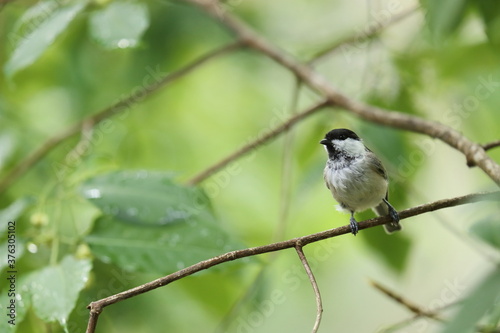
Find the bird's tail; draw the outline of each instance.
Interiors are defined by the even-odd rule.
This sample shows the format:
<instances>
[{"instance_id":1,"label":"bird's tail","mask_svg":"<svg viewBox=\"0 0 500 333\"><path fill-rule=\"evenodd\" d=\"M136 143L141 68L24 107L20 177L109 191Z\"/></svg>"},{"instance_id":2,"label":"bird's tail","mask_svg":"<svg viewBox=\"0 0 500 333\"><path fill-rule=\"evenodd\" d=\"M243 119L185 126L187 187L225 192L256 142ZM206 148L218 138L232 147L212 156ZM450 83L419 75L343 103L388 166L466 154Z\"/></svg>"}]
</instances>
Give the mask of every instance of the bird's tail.
<instances>
[{"instance_id":1,"label":"bird's tail","mask_svg":"<svg viewBox=\"0 0 500 333\"><path fill-rule=\"evenodd\" d=\"M383 225L385 230L388 234L392 234L393 232L401 230L402 228L399 222L395 221L392 221ZM381 202L378 206L374 207L373 210L378 216L385 216L389 215L389 210L387 205L383 202Z\"/></svg>"}]
</instances>

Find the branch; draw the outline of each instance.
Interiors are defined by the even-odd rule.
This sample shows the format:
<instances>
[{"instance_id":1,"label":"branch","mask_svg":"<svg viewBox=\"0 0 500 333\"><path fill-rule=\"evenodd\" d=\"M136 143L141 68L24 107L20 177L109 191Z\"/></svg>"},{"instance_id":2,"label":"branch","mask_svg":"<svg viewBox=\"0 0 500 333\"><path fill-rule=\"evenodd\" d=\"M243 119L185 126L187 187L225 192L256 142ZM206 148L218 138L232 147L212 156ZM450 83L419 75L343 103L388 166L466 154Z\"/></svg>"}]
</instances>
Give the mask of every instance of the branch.
<instances>
[{"instance_id":1,"label":"branch","mask_svg":"<svg viewBox=\"0 0 500 333\"><path fill-rule=\"evenodd\" d=\"M254 149L262 145L275 138L292 127L303 119L322 109L329 104L327 101L322 101L293 116L276 128L259 137L255 140L247 144L239 149L191 178L187 183L193 185L201 182L226 166L233 161L250 152Z\"/></svg>"},{"instance_id":2,"label":"branch","mask_svg":"<svg viewBox=\"0 0 500 333\"><path fill-rule=\"evenodd\" d=\"M487 151L489 150L500 146L500 140L498 140L485 144L481 145L484 150ZM469 167L473 167L477 165L472 161L468 159L467 162L467 166Z\"/></svg>"},{"instance_id":3,"label":"branch","mask_svg":"<svg viewBox=\"0 0 500 333\"><path fill-rule=\"evenodd\" d=\"M169 284L184 277L189 276L201 271L223 263L247 257L273 252L305 245L345 234L350 234L351 230L349 225L345 225L340 227L305 236L266 245L229 252L213 258L205 260L168 275L147 283L91 303L87 307L90 311L90 318L88 324L87 333L94 333L98 317L104 307L144 293ZM500 190L495 192L477 193L454 198L441 200L407 209L399 212L400 219L405 219L414 216L444 208L483 201L500 201ZM388 222L392 219L388 216L383 216L359 222L359 230L377 226Z\"/></svg>"},{"instance_id":4,"label":"branch","mask_svg":"<svg viewBox=\"0 0 500 333\"><path fill-rule=\"evenodd\" d=\"M242 43L237 41L211 51L203 55L189 64L153 83L140 89L134 89L133 93L91 116L90 116L71 126L64 131L47 140L37 149L31 153L13 167L0 181L0 193L2 193L13 183L25 173L34 165L48 154L52 150L64 141L79 133L91 123L92 128L102 121L108 118L126 110L132 105L150 96L155 92L185 75L212 59L233 51L241 47Z\"/></svg>"},{"instance_id":5,"label":"branch","mask_svg":"<svg viewBox=\"0 0 500 333\"><path fill-rule=\"evenodd\" d=\"M415 317L392 326L399 326L405 323L410 322L420 317L426 317L440 322L445 324L446 321L439 317L438 313L445 309L457 304L459 302L454 302L446 304L436 309L431 312L425 310L411 302L402 296L373 280L369 280L370 284L377 289L393 300L402 305L408 309L415 314ZM476 325L476 332L499 333L500 329L481 325Z\"/></svg>"},{"instance_id":6,"label":"branch","mask_svg":"<svg viewBox=\"0 0 500 333\"><path fill-rule=\"evenodd\" d=\"M329 102L327 100L302 112L297 115L298 119L291 118L278 128L269 132L260 138L250 143L199 173L191 178L187 183L193 185L201 182L220 170L233 161L236 160L261 145L275 138L283 132L287 131L299 121L309 115L322 108L322 104L323 102L325 107ZM342 45L348 44L361 41L372 38L381 32L385 28L390 25L400 21L416 11L418 7L409 10L398 15L393 18L388 22L384 24L380 24L372 27L369 31L362 34L347 38L317 53L310 62L318 61L323 57L332 52ZM301 83L301 79L297 78L295 97L298 93L298 88ZM293 105L297 104L297 98L294 98Z\"/></svg>"},{"instance_id":7,"label":"branch","mask_svg":"<svg viewBox=\"0 0 500 333\"><path fill-rule=\"evenodd\" d=\"M377 25L372 25L367 31L363 31L352 36L350 36L339 41L334 43L331 45L313 55L308 63L312 64L316 63L320 61L325 57L332 53L342 46L363 42L371 39L375 37L381 33L385 29L393 24L399 22L405 18L416 12L420 7L412 8L397 15L393 17L386 22L381 23L377 22Z\"/></svg>"},{"instance_id":8,"label":"branch","mask_svg":"<svg viewBox=\"0 0 500 333\"><path fill-rule=\"evenodd\" d=\"M496 147L499 147L500 145L500 140L496 140L498 141L495 141L482 145L483 149L486 151Z\"/></svg>"},{"instance_id":9,"label":"branch","mask_svg":"<svg viewBox=\"0 0 500 333\"><path fill-rule=\"evenodd\" d=\"M315 295L317 309L317 313L315 323L312 330L312 333L316 333L318 331L322 316L323 310L321 297L320 293L319 288L316 281L306 257L304 253L301 245L296 245L295 248L308 276L314 291Z\"/></svg>"},{"instance_id":10,"label":"branch","mask_svg":"<svg viewBox=\"0 0 500 333\"><path fill-rule=\"evenodd\" d=\"M351 112L365 120L387 126L424 134L433 138L437 138L463 153L468 160L472 161L500 186L500 166L491 159L480 145L469 140L459 132L440 123L426 120L416 116L400 112L379 108L365 104L350 98L331 86L327 80L306 64L300 62L285 52L273 45L253 31L250 27L228 12L220 11L218 2L213 0L184 0L190 3L195 4L211 16L219 20L225 27L231 31L247 46L265 55L292 72L303 82L335 105Z\"/></svg>"},{"instance_id":11,"label":"branch","mask_svg":"<svg viewBox=\"0 0 500 333\"><path fill-rule=\"evenodd\" d=\"M393 300L407 308L417 316L420 317L424 316L439 321L444 321L440 318L439 318L435 312L430 312L425 310L411 302L407 300L407 299L391 290L375 281L369 280L370 284L377 289Z\"/></svg>"}]
</instances>

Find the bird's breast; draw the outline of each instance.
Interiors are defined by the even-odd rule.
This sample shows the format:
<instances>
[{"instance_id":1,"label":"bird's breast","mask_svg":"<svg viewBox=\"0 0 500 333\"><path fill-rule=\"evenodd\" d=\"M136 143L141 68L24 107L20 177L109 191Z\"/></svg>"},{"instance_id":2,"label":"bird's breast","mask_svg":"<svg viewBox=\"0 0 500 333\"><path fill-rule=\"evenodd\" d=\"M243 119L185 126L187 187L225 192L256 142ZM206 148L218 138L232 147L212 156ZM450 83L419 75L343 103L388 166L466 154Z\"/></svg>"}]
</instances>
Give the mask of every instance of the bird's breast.
<instances>
[{"instance_id":1,"label":"bird's breast","mask_svg":"<svg viewBox=\"0 0 500 333\"><path fill-rule=\"evenodd\" d=\"M368 165L365 159L358 159L347 163L343 161L338 162L330 160L328 161L324 171L324 177L333 196L345 209L352 211L362 211L378 205L386 195L387 189L387 180L385 179Z\"/></svg>"}]
</instances>

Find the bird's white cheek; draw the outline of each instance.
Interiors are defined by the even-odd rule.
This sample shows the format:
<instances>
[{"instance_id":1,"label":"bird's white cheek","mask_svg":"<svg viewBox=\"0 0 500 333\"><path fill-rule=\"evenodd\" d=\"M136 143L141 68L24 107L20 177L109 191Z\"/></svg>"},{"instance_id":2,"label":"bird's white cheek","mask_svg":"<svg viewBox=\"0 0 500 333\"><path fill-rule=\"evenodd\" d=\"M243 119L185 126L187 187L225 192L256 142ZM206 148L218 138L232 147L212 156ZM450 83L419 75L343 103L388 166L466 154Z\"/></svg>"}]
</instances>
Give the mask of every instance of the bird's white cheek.
<instances>
[{"instance_id":1,"label":"bird's white cheek","mask_svg":"<svg viewBox=\"0 0 500 333\"><path fill-rule=\"evenodd\" d=\"M348 138L350 139L342 140L333 140L333 144L337 147L339 151L345 151L347 155L354 156L360 156L365 154L366 150L364 145L361 141L352 139Z\"/></svg>"}]
</instances>

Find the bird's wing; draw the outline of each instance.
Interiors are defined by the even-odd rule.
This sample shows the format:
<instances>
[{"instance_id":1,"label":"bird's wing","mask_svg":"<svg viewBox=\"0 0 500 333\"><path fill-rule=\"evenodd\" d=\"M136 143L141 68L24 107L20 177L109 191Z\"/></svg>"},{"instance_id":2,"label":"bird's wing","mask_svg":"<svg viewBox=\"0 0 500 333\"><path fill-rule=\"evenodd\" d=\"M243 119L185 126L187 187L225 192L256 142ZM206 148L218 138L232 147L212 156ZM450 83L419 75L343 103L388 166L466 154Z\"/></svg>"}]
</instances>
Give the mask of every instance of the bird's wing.
<instances>
[{"instance_id":1,"label":"bird's wing","mask_svg":"<svg viewBox=\"0 0 500 333\"><path fill-rule=\"evenodd\" d=\"M374 158L369 160L372 162L373 168L377 173L385 179L387 180L388 178L387 173L384 167L381 162L378 158ZM368 151L372 154L373 154L373 152L367 148Z\"/></svg>"}]
</instances>

